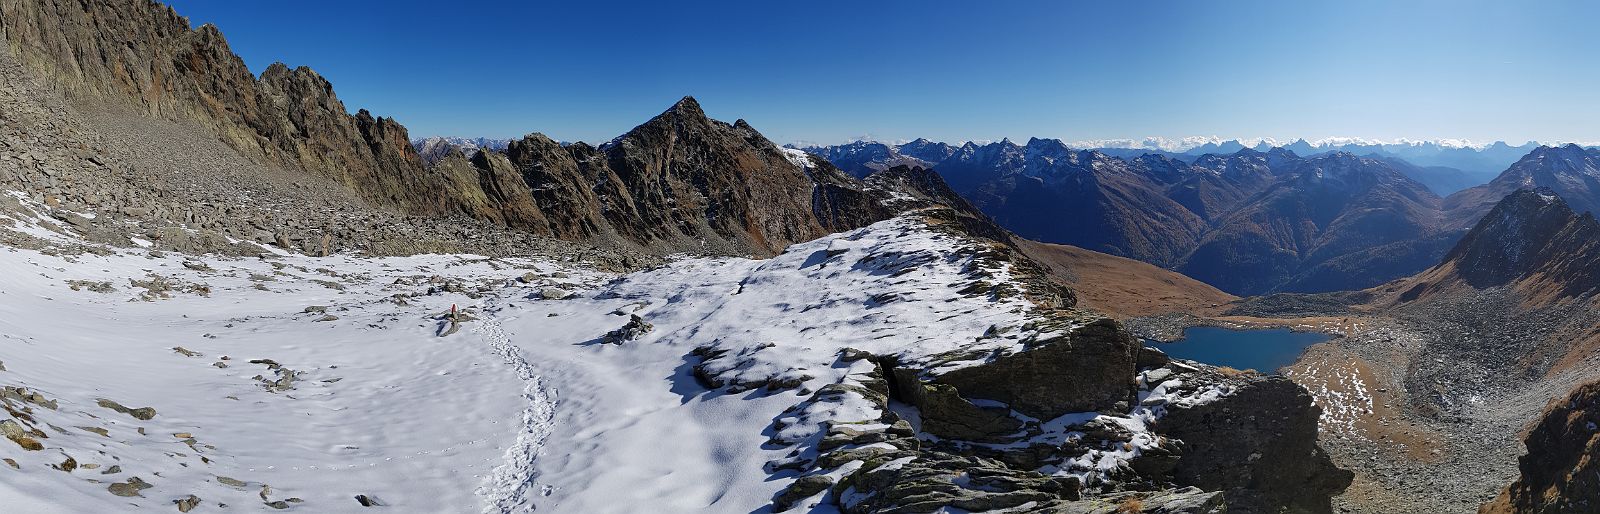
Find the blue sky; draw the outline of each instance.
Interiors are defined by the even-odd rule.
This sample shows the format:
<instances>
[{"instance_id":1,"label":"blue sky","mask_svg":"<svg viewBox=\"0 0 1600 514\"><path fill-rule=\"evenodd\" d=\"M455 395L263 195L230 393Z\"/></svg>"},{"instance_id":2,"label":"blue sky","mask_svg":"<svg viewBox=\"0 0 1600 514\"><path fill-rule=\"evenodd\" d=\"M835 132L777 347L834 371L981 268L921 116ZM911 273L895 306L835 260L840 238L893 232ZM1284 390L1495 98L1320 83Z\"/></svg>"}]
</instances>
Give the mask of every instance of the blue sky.
<instances>
[{"instance_id":1,"label":"blue sky","mask_svg":"<svg viewBox=\"0 0 1600 514\"><path fill-rule=\"evenodd\" d=\"M347 107L398 118L413 134L509 137L538 131L563 140L606 141L663 110L683 95L695 95L711 116L728 121L742 117L775 141L841 142L863 135L885 140L921 137L951 141L1054 137L1070 140L1156 136L1433 138L1600 141L1600 44L1589 21L1600 18L1600 3L1435 1L895 2L481 2L242 0L177 0L169 2L194 24L215 23L254 72L276 61L312 67L328 78Z\"/></svg>"}]
</instances>

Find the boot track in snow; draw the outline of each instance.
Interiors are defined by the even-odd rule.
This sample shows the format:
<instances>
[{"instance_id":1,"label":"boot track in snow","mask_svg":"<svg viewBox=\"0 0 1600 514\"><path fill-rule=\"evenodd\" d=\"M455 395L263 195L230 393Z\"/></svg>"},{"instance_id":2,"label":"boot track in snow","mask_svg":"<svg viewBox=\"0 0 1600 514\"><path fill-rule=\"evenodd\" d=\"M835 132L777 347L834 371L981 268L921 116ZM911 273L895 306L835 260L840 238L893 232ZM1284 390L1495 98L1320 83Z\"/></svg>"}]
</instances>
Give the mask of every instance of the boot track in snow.
<instances>
[{"instance_id":1,"label":"boot track in snow","mask_svg":"<svg viewBox=\"0 0 1600 514\"><path fill-rule=\"evenodd\" d=\"M510 365L525 384L523 394L528 404L521 417L521 426L517 438L506 451L502 462L476 492L485 499L484 514L507 514L535 511L533 492L538 475L533 466L542 446L552 429L557 402L555 389L546 386L516 346L512 344L498 322L490 315L486 315L474 332L482 336L491 351L500 356ZM540 496L549 492L541 491Z\"/></svg>"}]
</instances>

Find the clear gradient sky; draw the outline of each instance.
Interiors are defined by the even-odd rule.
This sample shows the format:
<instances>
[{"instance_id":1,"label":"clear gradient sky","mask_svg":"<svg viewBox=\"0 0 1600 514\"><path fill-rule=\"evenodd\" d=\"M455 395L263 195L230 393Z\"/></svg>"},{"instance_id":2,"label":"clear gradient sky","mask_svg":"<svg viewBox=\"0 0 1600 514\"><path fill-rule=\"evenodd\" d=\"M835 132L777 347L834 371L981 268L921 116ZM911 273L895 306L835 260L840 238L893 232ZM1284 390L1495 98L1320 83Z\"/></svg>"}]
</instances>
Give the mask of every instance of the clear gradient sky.
<instances>
[{"instance_id":1,"label":"clear gradient sky","mask_svg":"<svg viewBox=\"0 0 1600 514\"><path fill-rule=\"evenodd\" d=\"M1600 141L1600 1L1400 1L944 2L607 1L579 2L356 0L170 0L193 24L216 23L250 68L258 73L274 61L313 67L330 80L346 106L397 118L416 136L441 135L508 137L538 131L563 140L606 141L659 112L684 95L695 95L711 116L728 121L743 117L775 141L835 143L865 135L882 140L925 138L952 141L1054 137L1068 140L1215 135L1226 137L1425 139Z\"/></svg>"}]
</instances>

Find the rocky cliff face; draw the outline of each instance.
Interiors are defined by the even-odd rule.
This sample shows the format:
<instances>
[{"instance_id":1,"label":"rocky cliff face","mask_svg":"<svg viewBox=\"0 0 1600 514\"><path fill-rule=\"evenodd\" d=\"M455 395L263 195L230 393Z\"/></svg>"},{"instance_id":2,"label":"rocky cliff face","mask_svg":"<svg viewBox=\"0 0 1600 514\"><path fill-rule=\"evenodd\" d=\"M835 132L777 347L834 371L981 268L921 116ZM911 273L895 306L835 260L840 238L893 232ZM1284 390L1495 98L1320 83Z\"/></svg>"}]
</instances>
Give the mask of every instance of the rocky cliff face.
<instances>
[{"instance_id":1,"label":"rocky cliff face","mask_svg":"<svg viewBox=\"0 0 1600 514\"><path fill-rule=\"evenodd\" d=\"M1589 383L1577 387L1568 397L1552 402L1528 432L1525 441L1527 453L1519 459L1520 477L1493 500L1480 509L1480 514L1533 514L1584 513L1600 511L1600 464L1593 457L1600 454L1600 431L1596 427L1600 420L1600 383Z\"/></svg>"},{"instance_id":2,"label":"rocky cliff face","mask_svg":"<svg viewBox=\"0 0 1600 514\"><path fill-rule=\"evenodd\" d=\"M373 202L420 214L451 212L450 199L433 193L440 180L425 173L403 127L389 118L375 117L363 110L351 116L326 79L309 69L273 64L256 78L213 25L190 29L188 21L166 6L152 2L128 0L83 3L61 0L10 0L0 4L0 30L15 56L71 99L204 126L242 154L265 164L303 170L334 179Z\"/></svg>"}]
</instances>

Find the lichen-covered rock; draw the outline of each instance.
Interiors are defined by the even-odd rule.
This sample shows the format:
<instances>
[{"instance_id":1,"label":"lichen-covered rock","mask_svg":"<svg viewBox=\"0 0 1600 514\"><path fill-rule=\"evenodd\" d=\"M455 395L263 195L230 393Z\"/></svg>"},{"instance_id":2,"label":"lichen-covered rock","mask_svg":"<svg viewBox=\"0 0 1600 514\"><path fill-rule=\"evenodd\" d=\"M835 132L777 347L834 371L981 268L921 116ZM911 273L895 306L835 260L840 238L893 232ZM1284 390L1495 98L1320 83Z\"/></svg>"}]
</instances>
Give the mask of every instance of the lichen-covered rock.
<instances>
[{"instance_id":1,"label":"lichen-covered rock","mask_svg":"<svg viewBox=\"0 0 1600 514\"><path fill-rule=\"evenodd\" d=\"M779 512L786 511L796 506L797 502L827 490L834 485L834 481L831 477L824 475L807 475L799 478L773 500L774 511Z\"/></svg>"},{"instance_id":2,"label":"lichen-covered rock","mask_svg":"<svg viewBox=\"0 0 1600 514\"><path fill-rule=\"evenodd\" d=\"M4 420L0 420L0 433L26 450L34 451L43 450L43 445L33 437L32 432L24 428L21 424L14 420L8 419Z\"/></svg>"},{"instance_id":3,"label":"lichen-covered rock","mask_svg":"<svg viewBox=\"0 0 1600 514\"><path fill-rule=\"evenodd\" d=\"M1009 409L998 407L980 407L961 395L961 391L948 384L919 382L917 370L895 370L898 396L918 408L922 418L922 429L930 434L946 438L983 441L995 440L1011 434L1022 426L1021 422L1011 416Z\"/></svg>"}]
</instances>

